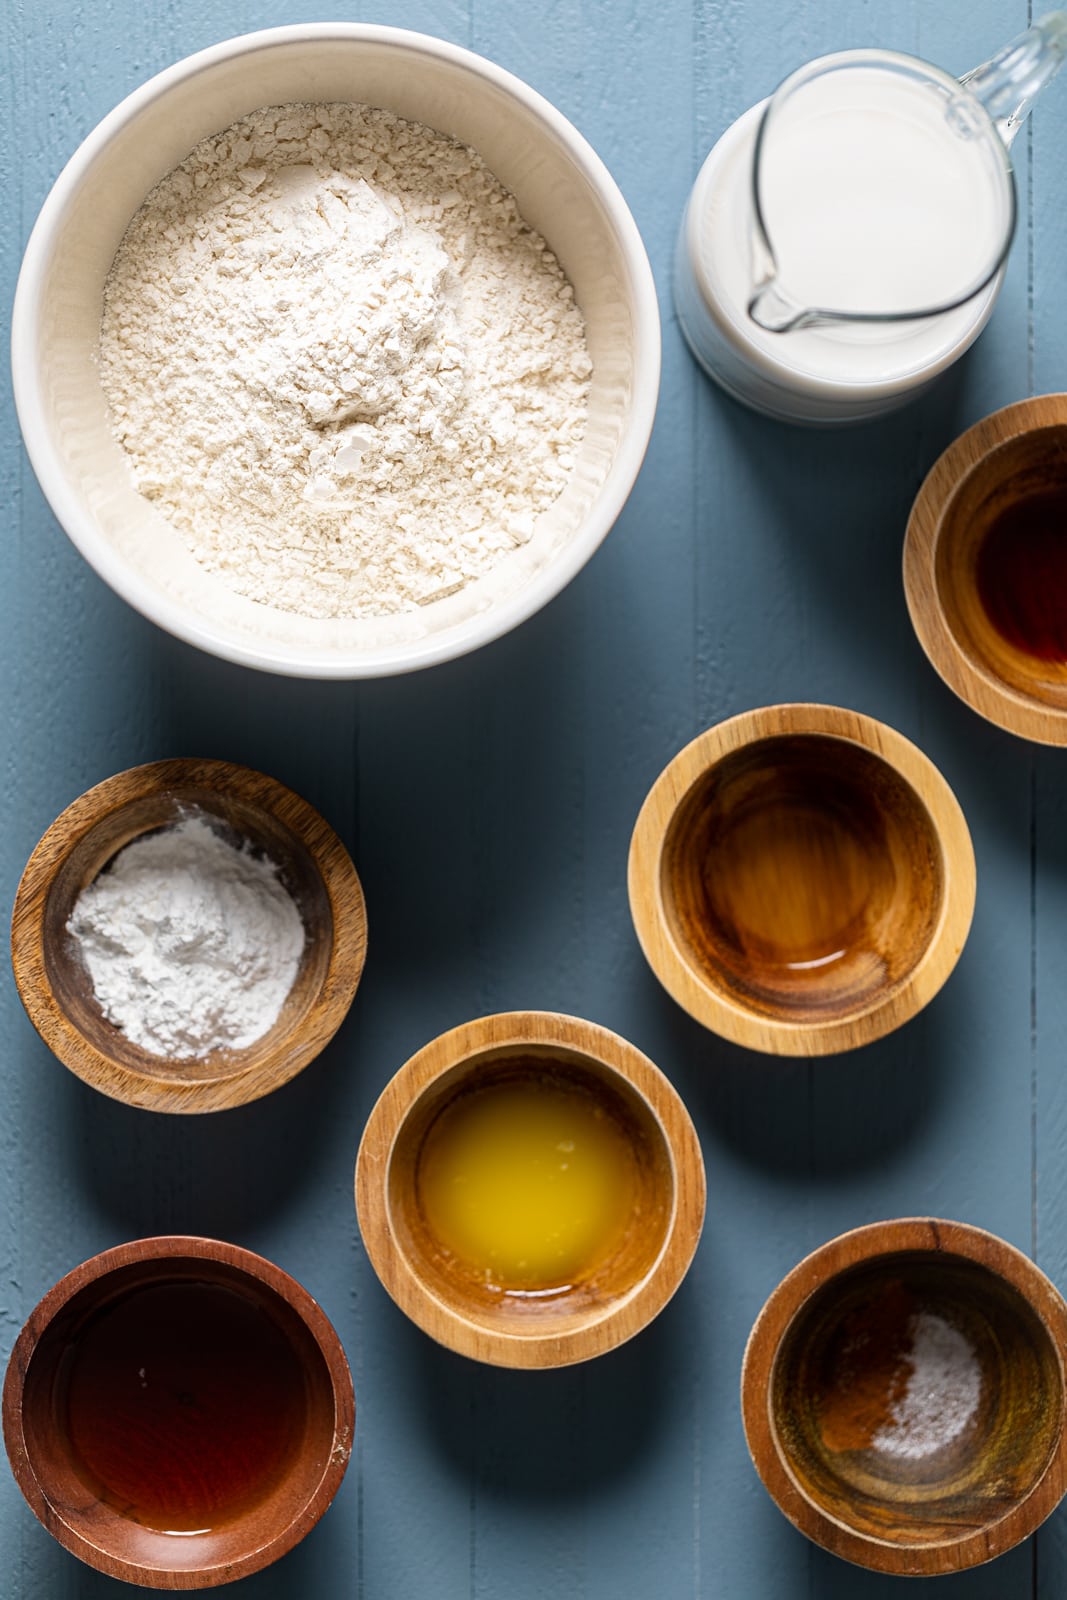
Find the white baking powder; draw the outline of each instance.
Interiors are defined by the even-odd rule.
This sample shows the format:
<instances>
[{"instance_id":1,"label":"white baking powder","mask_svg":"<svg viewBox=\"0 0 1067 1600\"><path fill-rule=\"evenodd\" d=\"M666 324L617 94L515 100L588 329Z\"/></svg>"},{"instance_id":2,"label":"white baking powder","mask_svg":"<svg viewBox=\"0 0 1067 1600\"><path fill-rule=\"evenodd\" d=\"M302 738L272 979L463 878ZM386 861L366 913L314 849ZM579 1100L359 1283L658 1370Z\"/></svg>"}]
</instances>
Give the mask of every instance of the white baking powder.
<instances>
[{"instance_id":1,"label":"white baking powder","mask_svg":"<svg viewBox=\"0 0 1067 1600\"><path fill-rule=\"evenodd\" d=\"M981 1372L977 1356L965 1336L938 1314L921 1310L909 1319L910 1348L903 1358L907 1371L905 1387L891 1409L890 1420L874 1435L872 1443L880 1450L897 1457L920 1458L941 1449L959 1437L973 1421L981 1398Z\"/></svg>"},{"instance_id":2,"label":"white baking powder","mask_svg":"<svg viewBox=\"0 0 1067 1600\"><path fill-rule=\"evenodd\" d=\"M296 976L306 937L299 912L270 861L230 842L200 816L188 816L175 825L131 842L81 894L67 924L90 974L96 998L108 1019L135 1043L155 1055L170 1058L201 1057L216 1049L246 1047L264 1034L276 1020Z\"/></svg>"},{"instance_id":3,"label":"white baking powder","mask_svg":"<svg viewBox=\"0 0 1067 1600\"><path fill-rule=\"evenodd\" d=\"M99 366L116 433L128 453L137 487L178 530L201 563L251 600L315 618L378 616L426 605L482 575L533 533L535 519L560 495L584 430L591 367L572 291L556 260L476 153L443 134L364 105L320 104L264 108L201 143L149 196L122 241L105 288Z\"/></svg>"}]
</instances>

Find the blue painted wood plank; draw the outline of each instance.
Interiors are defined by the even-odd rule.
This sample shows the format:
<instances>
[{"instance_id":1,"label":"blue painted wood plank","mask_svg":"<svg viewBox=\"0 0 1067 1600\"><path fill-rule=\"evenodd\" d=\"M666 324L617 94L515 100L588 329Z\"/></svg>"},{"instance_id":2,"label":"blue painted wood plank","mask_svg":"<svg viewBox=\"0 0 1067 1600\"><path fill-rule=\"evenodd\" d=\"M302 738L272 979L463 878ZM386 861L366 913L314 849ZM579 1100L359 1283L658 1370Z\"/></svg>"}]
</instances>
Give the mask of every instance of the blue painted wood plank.
<instances>
[{"instance_id":1,"label":"blue painted wood plank","mask_svg":"<svg viewBox=\"0 0 1067 1600\"><path fill-rule=\"evenodd\" d=\"M1032 751L1029 762L1034 792L1033 826L1029 844L1032 950L1031 1080L1036 1156L1034 1192L1034 1240L1036 1259L1062 1289L1067 1285L1067 1049L1067 797L1063 752ZM1067 287L1067 176L1061 156L1061 134L1067 114L1067 82L1062 76L1050 85L1028 124L1027 141L1031 159L1026 231L1032 318L1030 389L1037 394L1067 390L1067 351L1065 347L1063 306ZM1061 1510L1037 1537L1035 1552L1035 1594L1039 1600L1053 1600L1067 1589L1067 1519Z\"/></svg>"}]
</instances>

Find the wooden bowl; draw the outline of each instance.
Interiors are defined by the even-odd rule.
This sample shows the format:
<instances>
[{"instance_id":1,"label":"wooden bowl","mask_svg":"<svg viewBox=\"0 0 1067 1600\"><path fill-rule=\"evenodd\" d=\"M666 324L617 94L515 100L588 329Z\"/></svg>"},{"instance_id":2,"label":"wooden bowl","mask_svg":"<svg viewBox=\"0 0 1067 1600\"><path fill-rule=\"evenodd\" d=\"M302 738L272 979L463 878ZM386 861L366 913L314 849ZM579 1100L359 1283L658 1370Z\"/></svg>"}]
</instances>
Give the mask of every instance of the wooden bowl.
<instances>
[{"instance_id":1,"label":"wooden bowl","mask_svg":"<svg viewBox=\"0 0 1067 1600\"><path fill-rule=\"evenodd\" d=\"M297 1544L322 1516L342 1482L352 1448L354 1400L349 1368L335 1330L307 1292L277 1266L237 1246L201 1238L165 1237L141 1240L106 1251L77 1267L48 1292L30 1316L12 1351L3 1392L3 1434L15 1478L35 1515L66 1549L97 1570L132 1583L172 1590L209 1588L261 1570Z\"/></svg>"},{"instance_id":2,"label":"wooden bowl","mask_svg":"<svg viewBox=\"0 0 1067 1600\"><path fill-rule=\"evenodd\" d=\"M1067 745L1067 393L1025 400L993 413L960 436L937 461L921 487L910 514L904 550L904 583L912 624L931 663L950 688L984 718L1023 738L1051 745Z\"/></svg>"},{"instance_id":3,"label":"wooden bowl","mask_svg":"<svg viewBox=\"0 0 1067 1600\"><path fill-rule=\"evenodd\" d=\"M366 918L361 884L346 849L323 818L304 800L268 776L222 761L178 758L129 769L87 790L54 821L31 855L15 897L11 937L14 974L21 999L39 1035L63 1063L92 1086L131 1105L167 1112L206 1112L244 1104L286 1083L315 1058L337 1031L354 997L366 955ZM197 1059L166 1060L137 1046L104 1016L66 923L79 895L121 848L140 835L177 821L189 811L205 813L263 851L278 866L281 880L298 905L307 935L301 967L277 1020L264 1036L245 1048L217 1051Z\"/></svg>"},{"instance_id":4,"label":"wooden bowl","mask_svg":"<svg viewBox=\"0 0 1067 1600\"><path fill-rule=\"evenodd\" d=\"M802 1533L836 1555L876 1571L915 1576L957 1572L990 1560L1028 1537L1052 1511L1067 1489L1064 1352L1067 1347L1067 1305L1043 1273L1020 1251L976 1227L924 1218L878 1223L843 1234L804 1259L773 1292L755 1323L744 1357L741 1398L744 1426L752 1459L773 1500Z\"/></svg>"},{"instance_id":5,"label":"wooden bowl","mask_svg":"<svg viewBox=\"0 0 1067 1600\"><path fill-rule=\"evenodd\" d=\"M848 1049L882 1036L915 1014L938 991L958 959L970 925L975 897L975 860L965 819L948 785L922 752L893 730L859 713L819 705L782 705L738 715L698 737L668 765L648 794L636 823L629 854L629 898L634 925L647 959L666 990L702 1025L746 1047L777 1054L814 1056Z\"/></svg>"},{"instance_id":6,"label":"wooden bowl","mask_svg":"<svg viewBox=\"0 0 1067 1600\"><path fill-rule=\"evenodd\" d=\"M592 1023L550 1012L498 1014L462 1025L430 1042L404 1065L383 1092L368 1121L358 1153L355 1182L358 1220L368 1255L385 1288L404 1312L435 1340L459 1353L493 1365L519 1368L559 1367L586 1360L626 1342L656 1316L677 1289L693 1258L704 1219L705 1181L701 1151L691 1120L675 1090L655 1065L625 1040ZM498 1287L465 1264L437 1235L423 1204L422 1163L427 1140L441 1116L475 1094L490 1095L515 1086L551 1085L586 1097L623 1137L632 1203L609 1255L564 1283L528 1293Z\"/></svg>"}]
</instances>

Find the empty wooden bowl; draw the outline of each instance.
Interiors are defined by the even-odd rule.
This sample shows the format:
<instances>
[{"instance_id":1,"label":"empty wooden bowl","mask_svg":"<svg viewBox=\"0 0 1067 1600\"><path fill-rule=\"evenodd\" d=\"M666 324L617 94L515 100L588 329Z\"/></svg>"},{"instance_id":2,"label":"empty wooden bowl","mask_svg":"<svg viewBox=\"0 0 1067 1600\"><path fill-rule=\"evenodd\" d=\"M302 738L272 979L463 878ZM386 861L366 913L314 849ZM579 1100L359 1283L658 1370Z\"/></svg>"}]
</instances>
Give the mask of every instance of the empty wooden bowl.
<instances>
[{"instance_id":1,"label":"empty wooden bowl","mask_svg":"<svg viewBox=\"0 0 1067 1600\"><path fill-rule=\"evenodd\" d=\"M361 885L348 853L332 829L306 801L270 777L224 761L179 758L128 769L85 792L54 821L32 853L15 896L11 940L14 975L23 1004L42 1039L69 1069L102 1092L132 1105L166 1112L207 1112L244 1104L288 1082L324 1048L345 1018L360 979L366 952L366 918ZM251 1046L171 1061L140 1048L104 1016L67 924L79 894L128 842L190 814L206 815L241 841L247 840L273 862L300 912L306 936L304 953L293 986L274 1025Z\"/></svg>"},{"instance_id":2,"label":"empty wooden bowl","mask_svg":"<svg viewBox=\"0 0 1067 1600\"><path fill-rule=\"evenodd\" d=\"M506 1367L545 1368L581 1362L619 1345L645 1327L672 1296L689 1267L700 1236L705 1204L704 1168L695 1129L678 1095L656 1066L625 1040L591 1023L549 1012L499 1014L465 1024L433 1040L406 1063L387 1086L367 1122L357 1159L355 1188L359 1224L368 1255L385 1288L403 1311L438 1342L479 1361Z\"/></svg>"},{"instance_id":3,"label":"empty wooden bowl","mask_svg":"<svg viewBox=\"0 0 1067 1600\"><path fill-rule=\"evenodd\" d=\"M967 825L950 788L928 759L901 735L869 717L832 707L804 704L765 708L738 715L698 737L673 760L654 784L639 814L628 855L631 915L644 953L663 986L695 1019L722 1036L753 1049L785 1055L820 1055L856 1047L890 1032L926 1005L954 968L969 929L975 899L975 863Z\"/></svg>"},{"instance_id":4,"label":"empty wooden bowl","mask_svg":"<svg viewBox=\"0 0 1067 1600\"><path fill-rule=\"evenodd\" d=\"M26 1322L10 1358L3 1393L3 1433L14 1475L33 1512L64 1547L93 1568L129 1582L170 1590L209 1588L261 1570L298 1543L326 1511L344 1476L353 1444L354 1400L349 1369L337 1335L314 1299L280 1268L248 1251L206 1238L164 1237L141 1240L103 1252L75 1269L47 1293Z\"/></svg>"},{"instance_id":5,"label":"empty wooden bowl","mask_svg":"<svg viewBox=\"0 0 1067 1600\"><path fill-rule=\"evenodd\" d=\"M905 590L913 627L930 661L950 688L984 718L1022 737L1050 745L1067 745L1067 394L1028 399L991 414L960 436L936 462L920 489L909 518L904 555Z\"/></svg>"},{"instance_id":6,"label":"empty wooden bowl","mask_svg":"<svg viewBox=\"0 0 1067 1600\"><path fill-rule=\"evenodd\" d=\"M930 1219L906 1219L861 1227L826 1244L799 1264L769 1297L750 1335L742 1372L742 1416L752 1459L770 1495L798 1529L824 1548L863 1567L904 1576L959 1572L1000 1555L1031 1534L1058 1504L1067 1486L1064 1353L1067 1348L1067 1305L1043 1273L1020 1251L978 1228Z\"/></svg>"}]
</instances>

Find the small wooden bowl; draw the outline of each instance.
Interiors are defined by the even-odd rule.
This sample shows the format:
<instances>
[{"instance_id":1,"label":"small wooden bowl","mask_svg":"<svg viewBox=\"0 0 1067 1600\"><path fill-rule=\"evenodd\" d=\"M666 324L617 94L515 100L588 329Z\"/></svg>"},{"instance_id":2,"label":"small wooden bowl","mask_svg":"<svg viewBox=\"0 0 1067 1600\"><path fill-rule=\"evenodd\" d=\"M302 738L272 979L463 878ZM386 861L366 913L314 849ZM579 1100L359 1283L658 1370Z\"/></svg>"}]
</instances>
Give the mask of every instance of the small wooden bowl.
<instances>
[{"instance_id":1,"label":"small wooden bowl","mask_svg":"<svg viewBox=\"0 0 1067 1600\"><path fill-rule=\"evenodd\" d=\"M299 1542L323 1515L341 1484L353 1446L354 1400L349 1368L336 1333L315 1300L280 1268L246 1250L206 1238L166 1237L140 1240L105 1251L73 1270L45 1295L24 1326L10 1358L3 1393L3 1434L15 1478L34 1514L64 1547L88 1565L108 1575L159 1590L211 1588L265 1568ZM114 1407L86 1445L81 1408L87 1400L85 1363L98 1360L107 1351L103 1378ZM237 1481L220 1467L219 1441Z\"/></svg>"},{"instance_id":2,"label":"small wooden bowl","mask_svg":"<svg viewBox=\"0 0 1067 1600\"><path fill-rule=\"evenodd\" d=\"M1067 745L1067 659L1046 659L997 627L981 593L981 558L991 529L1000 518L1037 498L1052 495L1064 506L1063 568L1067 570L1067 393L1024 400L994 413L963 433L936 462L920 489L909 518L904 551L904 584L911 621L927 657L948 686L975 711L995 724L1026 739L1050 745ZM1067 605L1063 585L1039 563L1032 571L1030 588L1022 575L1025 617L1043 632L1067 633ZM1025 573L1025 540L1019 539L1021 574Z\"/></svg>"},{"instance_id":3,"label":"small wooden bowl","mask_svg":"<svg viewBox=\"0 0 1067 1600\"><path fill-rule=\"evenodd\" d=\"M1020 1251L978 1228L930 1219L908 1219L865 1226L832 1240L800 1263L773 1292L756 1321L744 1357L741 1386L743 1421L752 1459L773 1500L802 1533L836 1555L873 1570L913 1577L958 1572L997 1557L1031 1534L1058 1504L1067 1487L1064 1353L1067 1348L1067 1305L1043 1273ZM897 1336L905 1327L913 1359L901 1364ZM909 1410L909 1386L918 1384L918 1398Z\"/></svg>"},{"instance_id":4,"label":"small wooden bowl","mask_svg":"<svg viewBox=\"0 0 1067 1600\"><path fill-rule=\"evenodd\" d=\"M22 1002L41 1038L65 1065L95 1088L126 1103L156 1111L198 1113L233 1107L260 1097L290 1080L321 1052L343 1021L358 986L366 953L366 918L361 884L346 849L324 819L303 799L268 776L222 761L177 758L128 769L84 792L49 828L29 858L14 901L11 940L14 975ZM250 1046L193 1059L165 1060L134 1044L104 1016L66 924L79 894L133 838L177 821L189 811L205 813L263 851L278 866L282 882L298 905L306 932L305 952L296 978L275 1025Z\"/></svg>"},{"instance_id":5,"label":"small wooden bowl","mask_svg":"<svg viewBox=\"0 0 1067 1600\"><path fill-rule=\"evenodd\" d=\"M890 1032L921 1009L940 988L957 961L970 925L975 897L975 863L967 825L951 790L929 760L900 734L868 717L832 707L801 704L763 708L731 718L698 737L671 762L650 790L637 820L629 853L629 898L635 928L647 959L666 990L702 1025L746 1047L782 1055L814 1056L857 1047Z\"/></svg>"},{"instance_id":6,"label":"small wooden bowl","mask_svg":"<svg viewBox=\"0 0 1067 1600\"><path fill-rule=\"evenodd\" d=\"M580 1362L620 1345L645 1327L670 1299L688 1270L702 1230L706 1180L697 1134L679 1096L659 1069L627 1041L592 1023L548 1012L496 1014L461 1026L433 1040L403 1066L383 1092L368 1121L359 1149L355 1179L356 1207L364 1244L380 1280L401 1309L432 1338L461 1354L489 1364L517 1368L558 1367ZM550 1079L591 1094L629 1137L637 1200L619 1246L592 1274L556 1291L505 1294L465 1268L437 1239L424 1213L419 1192L419 1156L437 1116L464 1094L524 1078Z\"/></svg>"}]
</instances>

